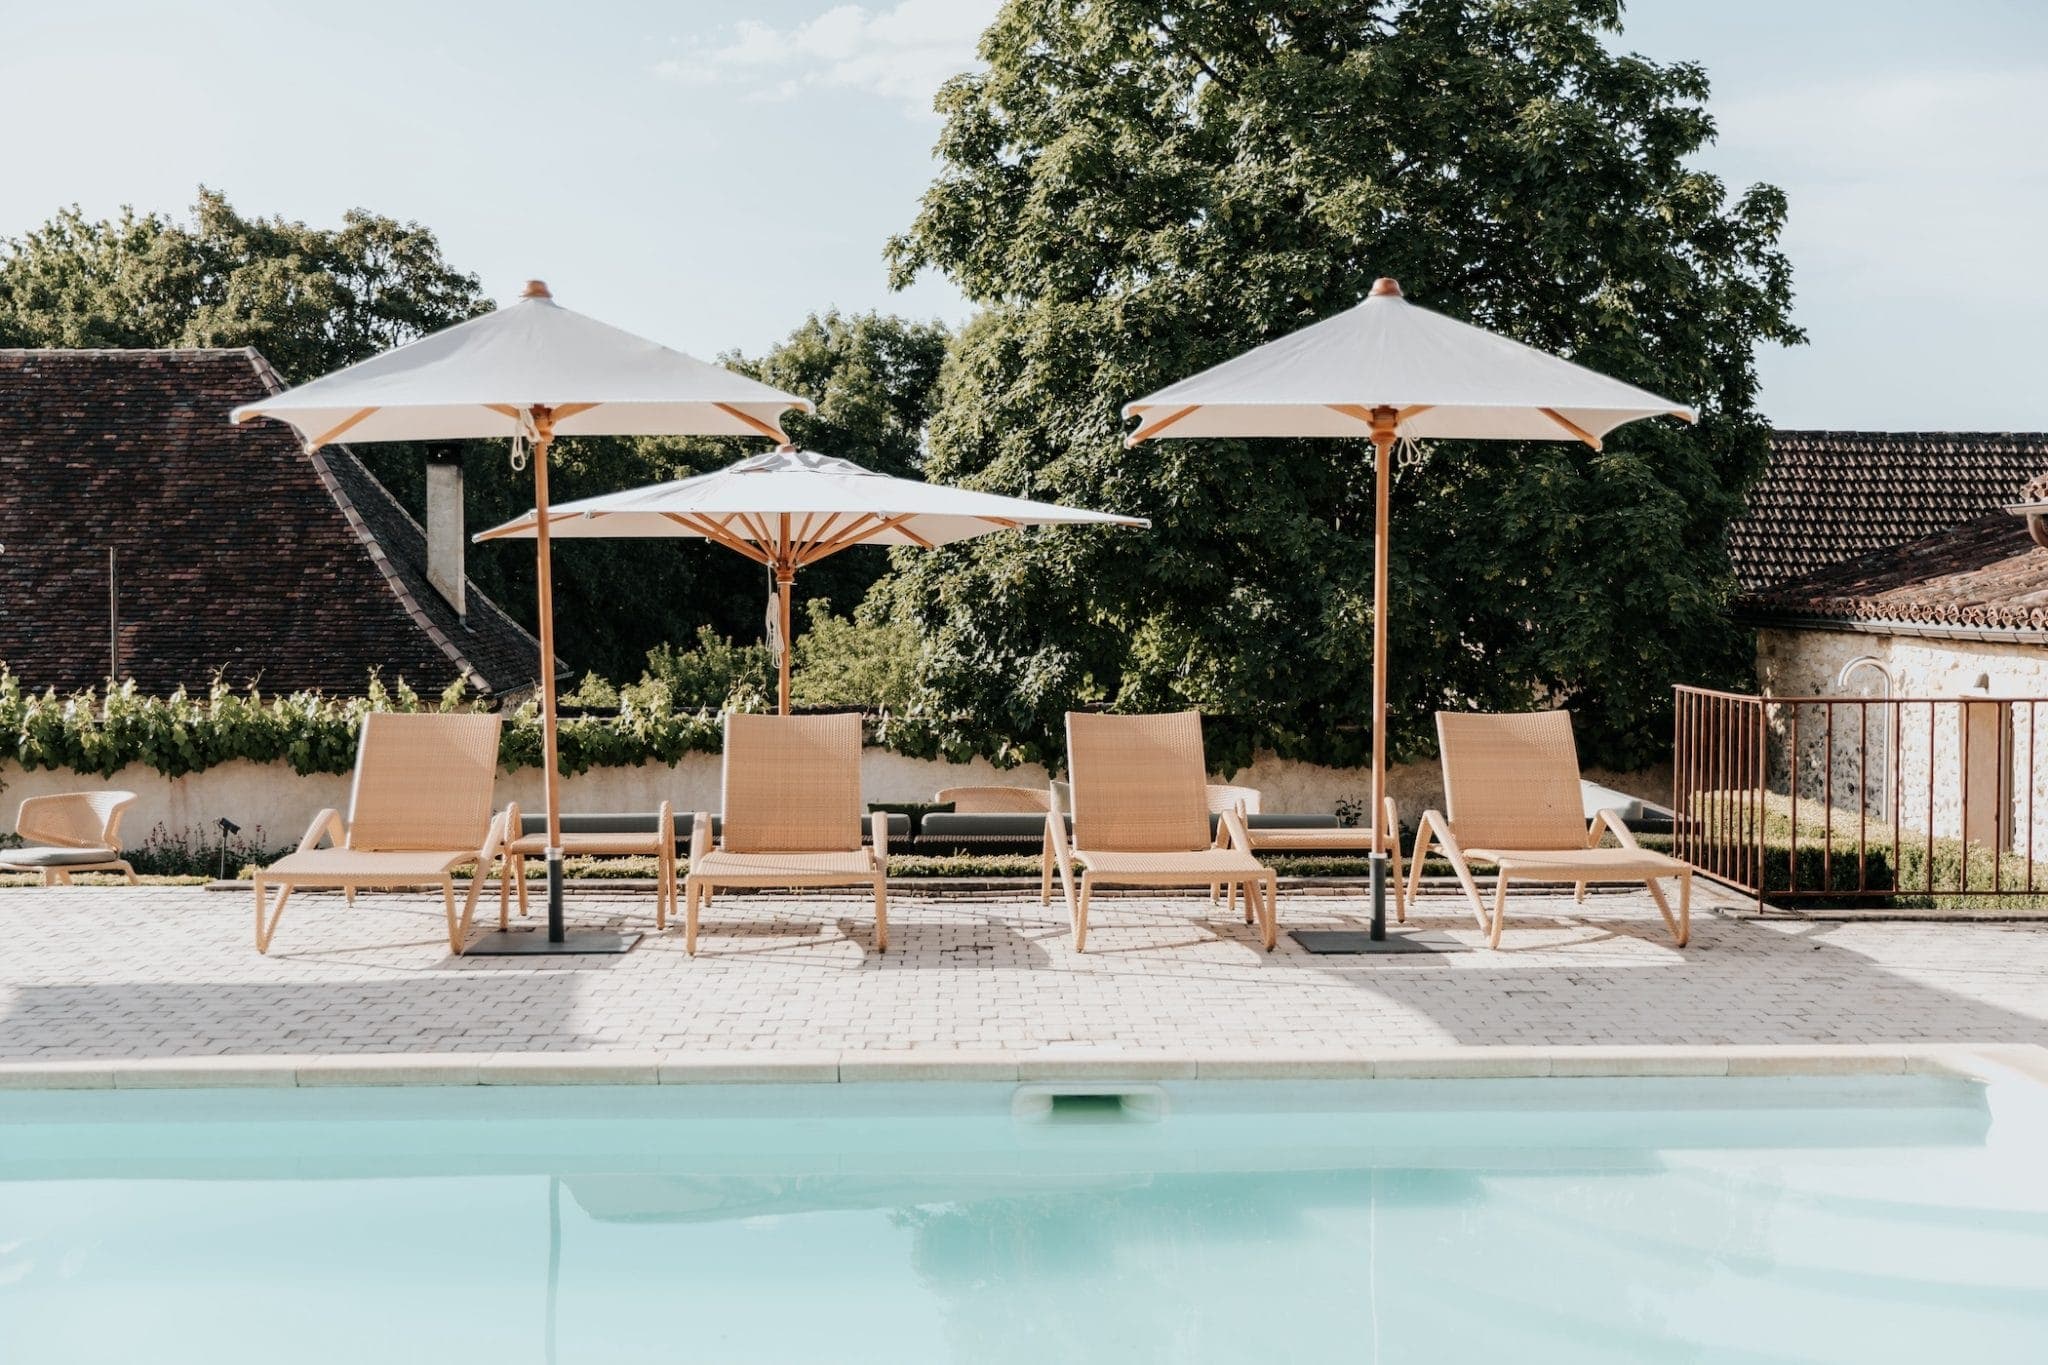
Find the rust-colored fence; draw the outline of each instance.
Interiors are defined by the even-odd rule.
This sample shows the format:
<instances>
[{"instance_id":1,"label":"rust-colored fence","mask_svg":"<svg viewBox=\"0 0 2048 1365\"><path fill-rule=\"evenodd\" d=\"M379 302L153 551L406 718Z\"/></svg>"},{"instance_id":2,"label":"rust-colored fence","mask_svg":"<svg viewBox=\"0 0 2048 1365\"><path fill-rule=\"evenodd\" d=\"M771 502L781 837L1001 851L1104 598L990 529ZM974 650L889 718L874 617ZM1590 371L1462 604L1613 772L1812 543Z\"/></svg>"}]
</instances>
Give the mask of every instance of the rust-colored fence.
<instances>
[{"instance_id":1,"label":"rust-colored fence","mask_svg":"<svg viewBox=\"0 0 2048 1365\"><path fill-rule=\"evenodd\" d=\"M1674 742L1674 851L1710 877L1767 901L1877 905L1943 904L1978 897L2048 899L2048 793L2040 763L2048 763L2048 745L2037 745L2038 720L2048 717L2047 698L1771 697L1677 687Z\"/></svg>"}]
</instances>

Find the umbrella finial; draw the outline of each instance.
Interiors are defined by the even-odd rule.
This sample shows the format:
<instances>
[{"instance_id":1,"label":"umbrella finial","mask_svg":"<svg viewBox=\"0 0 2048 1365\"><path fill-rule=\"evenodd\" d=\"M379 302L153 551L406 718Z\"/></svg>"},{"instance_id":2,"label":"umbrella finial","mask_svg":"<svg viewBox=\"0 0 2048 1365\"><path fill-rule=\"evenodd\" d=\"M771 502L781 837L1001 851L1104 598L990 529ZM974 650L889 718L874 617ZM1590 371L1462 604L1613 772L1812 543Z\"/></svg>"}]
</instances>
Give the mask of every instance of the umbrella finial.
<instances>
[{"instance_id":1,"label":"umbrella finial","mask_svg":"<svg viewBox=\"0 0 2048 1365\"><path fill-rule=\"evenodd\" d=\"M531 279L526 282L521 294L522 298L552 299L552 296L545 282L537 279Z\"/></svg>"},{"instance_id":2,"label":"umbrella finial","mask_svg":"<svg viewBox=\"0 0 2048 1365\"><path fill-rule=\"evenodd\" d=\"M1391 277L1379 277L1374 282L1369 292L1369 297L1379 297L1384 296L1403 297L1403 292L1398 281Z\"/></svg>"}]
</instances>

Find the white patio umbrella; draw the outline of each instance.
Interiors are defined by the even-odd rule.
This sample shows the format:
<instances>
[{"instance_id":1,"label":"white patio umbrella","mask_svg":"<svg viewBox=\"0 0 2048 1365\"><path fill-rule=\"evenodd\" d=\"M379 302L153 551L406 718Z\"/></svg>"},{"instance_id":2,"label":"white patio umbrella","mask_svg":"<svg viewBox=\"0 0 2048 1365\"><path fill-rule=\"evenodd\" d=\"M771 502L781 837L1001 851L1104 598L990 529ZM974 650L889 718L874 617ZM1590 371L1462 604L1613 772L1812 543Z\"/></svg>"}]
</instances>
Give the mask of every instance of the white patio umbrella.
<instances>
[{"instance_id":1,"label":"white patio umbrella","mask_svg":"<svg viewBox=\"0 0 2048 1365\"><path fill-rule=\"evenodd\" d=\"M1162 437L1369 437L1376 451L1372 712L1373 916L1369 944L1418 950L1413 940L1388 940L1385 927L1386 837L1381 816L1385 788L1386 638L1392 449L1398 439L1576 439L1599 450L1603 435L1626 422L1662 414L1695 421L1693 410L1533 348L1407 302L1396 280L1381 277L1360 304L1124 406L1123 416L1141 419L1127 446ZM1359 951L1356 935L1329 935L1321 951Z\"/></svg>"},{"instance_id":2,"label":"white patio umbrella","mask_svg":"<svg viewBox=\"0 0 2048 1365\"><path fill-rule=\"evenodd\" d=\"M777 586L770 608L777 636L779 710L789 712L791 591L796 570L857 545L914 545L927 549L997 531L1035 525L1113 525L1146 528L1150 523L1141 519L883 475L846 460L786 446L703 475L562 504L550 513L538 510L476 535L477 541L536 536L543 526L556 538L701 537L772 568Z\"/></svg>"},{"instance_id":3,"label":"white patio umbrella","mask_svg":"<svg viewBox=\"0 0 2048 1365\"><path fill-rule=\"evenodd\" d=\"M311 451L334 441L437 440L482 437L511 437L515 462L530 458L537 508L548 509L548 449L557 437L604 434L759 435L786 442L778 420L787 409L810 410L810 402L560 307L541 281L528 281L520 301L233 411L235 423L267 416L290 424ZM624 952L638 935L566 934L562 916L556 696L550 546L544 529L536 544L545 800L548 826L549 921L546 939L493 935L474 952Z\"/></svg>"}]
</instances>

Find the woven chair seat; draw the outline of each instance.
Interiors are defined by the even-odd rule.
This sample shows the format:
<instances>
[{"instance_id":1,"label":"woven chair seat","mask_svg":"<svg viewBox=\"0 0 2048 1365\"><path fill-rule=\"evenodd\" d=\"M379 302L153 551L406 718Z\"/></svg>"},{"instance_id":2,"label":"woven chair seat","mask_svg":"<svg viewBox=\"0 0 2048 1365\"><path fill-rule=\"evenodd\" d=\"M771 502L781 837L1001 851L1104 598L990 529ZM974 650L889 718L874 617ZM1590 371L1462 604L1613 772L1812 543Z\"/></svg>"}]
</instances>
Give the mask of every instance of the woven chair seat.
<instances>
[{"instance_id":1,"label":"woven chair seat","mask_svg":"<svg viewBox=\"0 0 2048 1365\"><path fill-rule=\"evenodd\" d=\"M872 853L864 848L855 850L784 853L749 853L714 850L703 855L689 870L690 879L724 885L796 886L809 885L839 885L870 882L879 871Z\"/></svg>"},{"instance_id":2,"label":"woven chair seat","mask_svg":"<svg viewBox=\"0 0 2048 1365\"><path fill-rule=\"evenodd\" d=\"M658 855L662 850L662 839L658 828L644 832L562 832L560 843L565 856L626 855ZM505 852L511 856L538 857L546 854L547 836L543 833L522 836L505 845Z\"/></svg>"},{"instance_id":3,"label":"woven chair seat","mask_svg":"<svg viewBox=\"0 0 2048 1365\"><path fill-rule=\"evenodd\" d=\"M1619 847L1546 850L1526 850L1471 848L1463 850L1467 859L1496 865L1503 873L1519 877L1545 877L1559 881L1595 880L1677 875L1688 868L1681 860L1647 849Z\"/></svg>"},{"instance_id":4,"label":"woven chair seat","mask_svg":"<svg viewBox=\"0 0 2048 1365\"><path fill-rule=\"evenodd\" d=\"M343 848L316 848L287 855L262 869L261 876L265 881L307 884L408 885L438 882L462 864L477 861L478 851L455 853L436 851L380 851Z\"/></svg>"},{"instance_id":5,"label":"woven chair seat","mask_svg":"<svg viewBox=\"0 0 2048 1365\"><path fill-rule=\"evenodd\" d=\"M1234 848L1208 848L1199 850L1158 852L1075 850L1073 856L1098 881L1138 885L1149 884L1172 885L1206 884L1210 881L1267 874L1254 856Z\"/></svg>"}]
</instances>

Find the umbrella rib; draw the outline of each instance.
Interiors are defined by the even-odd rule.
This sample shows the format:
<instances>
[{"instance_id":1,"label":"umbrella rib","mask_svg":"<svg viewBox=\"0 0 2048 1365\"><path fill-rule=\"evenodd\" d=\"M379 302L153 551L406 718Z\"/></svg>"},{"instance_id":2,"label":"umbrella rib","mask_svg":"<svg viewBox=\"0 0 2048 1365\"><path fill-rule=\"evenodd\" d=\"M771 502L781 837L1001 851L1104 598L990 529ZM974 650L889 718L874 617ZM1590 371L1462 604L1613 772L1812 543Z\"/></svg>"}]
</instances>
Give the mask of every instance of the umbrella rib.
<instances>
[{"instance_id":1,"label":"umbrella rib","mask_svg":"<svg viewBox=\"0 0 2048 1365\"><path fill-rule=\"evenodd\" d=\"M377 411L376 407L365 407L308 443L310 450L317 450L345 433Z\"/></svg>"},{"instance_id":2,"label":"umbrella rib","mask_svg":"<svg viewBox=\"0 0 2048 1365\"><path fill-rule=\"evenodd\" d=\"M1600 439L1563 416L1553 408L1543 407L1537 410L1578 439L1597 451L1603 449Z\"/></svg>"},{"instance_id":3,"label":"umbrella rib","mask_svg":"<svg viewBox=\"0 0 2048 1365\"><path fill-rule=\"evenodd\" d=\"M1200 405L1189 405L1149 425L1142 425L1126 439L1126 447L1133 447L1154 436L1196 411Z\"/></svg>"},{"instance_id":4,"label":"umbrella rib","mask_svg":"<svg viewBox=\"0 0 2048 1365\"><path fill-rule=\"evenodd\" d=\"M528 517L522 521L516 521L501 527L479 533L475 538L479 541L491 541L533 532L537 529L537 522L529 511ZM562 522L579 519L583 514L574 512L560 513L551 512L547 520L550 527Z\"/></svg>"},{"instance_id":5,"label":"umbrella rib","mask_svg":"<svg viewBox=\"0 0 2048 1365\"><path fill-rule=\"evenodd\" d=\"M599 406L596 402L564 404L554 408L551 415L554 421L559 422L578 415Z\"/></svg>"},{"instance_id":6,"label":"umbrella rib","mask_svg":"<svg viewBox=\"0 0 2048 1365\"><path fill-rule=\"evenodd\" d=\"M664 517L728 549L761 563L770 563L767 555L743 539L733 535L725 528L707 518L695 518L688 515L671 512L663 512Z\"/></svg>"},{"instance_id":7,"label":"umbrella rib","mask_svg":"<svg viewBox=\"0 0 2048 1365\"><path fill-rule=\"evenodd\" d=\"M794 555L798 563L806 562L809 556L820 547L840 534L839 523L840 513L829 513L818 525L814 534L810 530L811 522L808 514L794 551ZM856 517L848 526L857 525L860 518Z\"/></svg>"},{"instance_id":8,"label":"umbrella rib","mask_svg":"<svg viewBox=\"0 0 2048 1365\"><path fill-rule=\"evenodd\" d=\"M1360 404L1325 404L1329 409L1370 425L1375 424L1374 409ZM1418 404L1404 407L1398 410L1395 421L1397 425L1423 413L1430 411L1434 405Z\"/></svg>"},{"instance_id":9,"label":"umbrella rib","mask_svg":"<svg viewBox=\"0 0 2048 1365\"><path fill-rule=\"evenodd\" d=\"M850 528L848 532L812 555L804 563L810 564L843 550L864 543L873 543L875 538L892 530L898 530L914 543L925 549L933 548L931 543L905 529L905 524L916 514L907 513L877 520L873 526L860 527L857 532ZM875 514L863 514L873 519Z\"/></svg>"},{"instance_id":10,"label":"umbrella rib","mask_svg":"<svg viewBox=\"0 0 2048 1365\"><path fill-rule=\"evenodd\" d=\"M799 558L800 563L809 564L844 549L863 542L885 532L904 518L898 517L893 521L885 520L872 513L862 513L830 538L823 537L804 549Z\"/></svg>"},{"instance_id":11,"label":"umbrella rib","mask_svg":"<svg viewBox=\"0 0 2048 1365\"><path fill-rule=\"evenodd\" d=\"M773 438L784 444L789 444L789 438L779 427L758 419L730 404L715 401L712 406L741 422L759 434Z\"/></svg>"}]
</instances>

